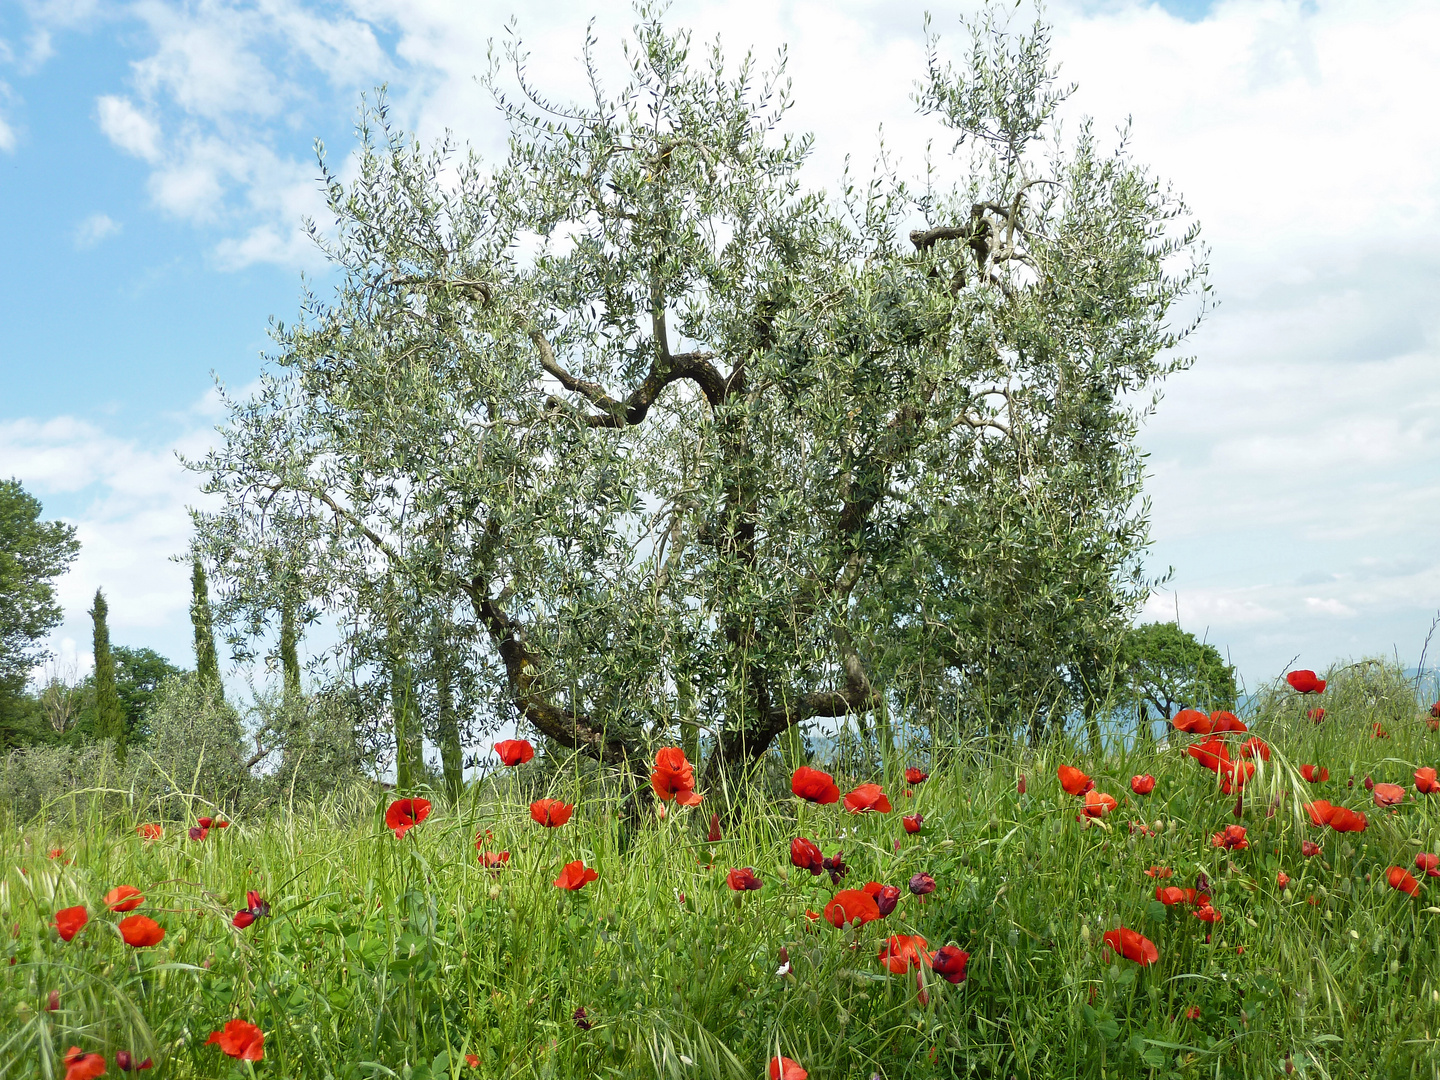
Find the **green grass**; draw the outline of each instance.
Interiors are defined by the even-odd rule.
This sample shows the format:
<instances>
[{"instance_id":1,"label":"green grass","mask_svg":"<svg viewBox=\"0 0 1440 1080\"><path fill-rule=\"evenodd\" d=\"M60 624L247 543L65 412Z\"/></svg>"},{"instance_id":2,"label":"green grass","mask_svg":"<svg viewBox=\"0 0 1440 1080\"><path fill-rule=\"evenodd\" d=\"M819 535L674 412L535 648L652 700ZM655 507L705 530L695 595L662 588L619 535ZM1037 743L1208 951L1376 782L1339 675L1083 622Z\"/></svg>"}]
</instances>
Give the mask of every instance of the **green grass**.
<instances>
[{"instance_id":1,"label":"green grass","mask_svg":"<svg viewBox=\"0 0 1440 1080\"><path fill-rule=\"evenodd\" d=\"M1286 1074L1316 1077L1440 1076L1440 879L1413 899L1386 886L1384 869L1440 847L1438 803L1413 794L1412 770L1440 763L1440 739L1417 713L1385 722L1392 738L1374 739L1365 702L1336 699L1323 725L1305 723L1300 700L1283 700L1252 726L1276 751L1247 790L1243 816L1251 847L1231 854L1210 846L1235 807L1182 745L1092 758L1056 752L984 767L942 761L908 799L900 775L849 778L884 780L896 812L857 816L755 791L739 793L712 868L704 829L725 793L711 791L698 811L646 812L638 829L622 830L616 793L561 773L547 793L578 802L570 824L548 831L528 820L523 767L453 809L442 806L401 841L384 829L378 791L345 792L320 807L280 808L192 842L174 821L160 842L144 844L133 829L153 813L129 810L86 821L57 804L46 822L4 829L0 842L5 971L0 1016L0 1075L60 1077L67 1046L113 1055L122 1048L157 1062L151 1077L251 1076L205 1039L233 1016L256 1022L267 1036L255 1077L760 1077L777 1048L820 1080L872 1077L1268 1077ZM846 854L852 887L872 880L899 885L923 869L940 885L923 903L907 893L893 916L853 931L806 920L830 895L829 881L789 867L788 842L798 833ZM932 949L951 941L971 952L968 981L954 987L924 972L928 1003L918 1000L916 975L889 976L876 958L887 933L923 933ZM136 950L122 944L101 897L116 884L136 884L167 935L159 947ZM1212 934L1185 910L1155 904L1146 866L1171 866L1175 884L1191 886L1203 872L1224 919ZM1122 805L1102 822L1084 826L1054 776L1060 762L1084 766ZM1342 835L1310 827L1298 806L1315 795L1367 811L1365 833ZM1143 932L1161 953L1152 968L1108 959L1101 934L1121 924ZM1394 815L1370 805L1364 775L1404 784L1411 795ZM550 885L564 862L578 857L599 870L599 880L575 894ZM239 932L229 921L250 888L262 893L274 914ZM67 944L51 927L56 909L85 903L92 922ZM473 844L482 828L512 857L500 873L480 869ZM723 875L732 866L753 866L766 885L759 892L732 894ZM1332 780L1310 787L1297 776L1301 762L1328 765ZM1160 778L1149 798L1131 796L1128 779L1140 771ZM907 836L899 817L923 812L925 831ZM1301 857L1305 837L1323 842L1323 856ZM1159 828L1150 838L1127 827L1140 818ZM585 1032L571 1018L580 1006L594 1025ZM792 971L776 975L784 946ZM61 845L68 863L45 856Z\"/></svg>"}]
</instances>

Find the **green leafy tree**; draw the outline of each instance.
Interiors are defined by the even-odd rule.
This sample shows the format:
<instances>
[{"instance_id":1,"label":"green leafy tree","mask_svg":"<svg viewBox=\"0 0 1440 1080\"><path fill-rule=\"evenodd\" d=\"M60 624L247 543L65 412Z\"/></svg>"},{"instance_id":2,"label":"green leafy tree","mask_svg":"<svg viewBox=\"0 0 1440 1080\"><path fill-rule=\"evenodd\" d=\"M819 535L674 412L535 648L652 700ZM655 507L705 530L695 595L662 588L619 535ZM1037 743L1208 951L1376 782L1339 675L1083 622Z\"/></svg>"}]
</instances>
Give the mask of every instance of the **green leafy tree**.
<instances>
[{"instance_id":1,"label":"green leafy tree","mask_svg":"<svg viewBox=\"0 0 1440 1080\"><path fill-rule=\"evenodd\" d=\"M196 659L196 674L201 681L213 686L213 693L223 701L223 686L215 643L207 576L202 561L198 553L193 556L191 617L194 634L194 648Z\"/></svg>"},{"instance_id":2,"label":"green leafy tree","mask_svg":"<svg viewBox=\"0 0 1440 1080\"><path fill-rule=\"evenodd\" d=\"M201 542L227 580L228 614L243 623L274 591L261 568L301 552L310 590L343 615L347 650L396 626L417 639L422 605L468 611L484 639L469 665L520 717L554 742L611 763L643 761L653 739L675 739L678 710L714 731L706 775L758 758L777 736L816 718L883 719L882 692L907 702L923 671L943 671L968 694L982 671L999 731L1024 722L1028 687L1066 680L1065 659L1025 658L1055 643L1089 658L1088 627L1110 628L1129 607L1144 523L1134 436L1159 381L1178 368L1170 306L1200 283L1200 250L1181 203L1124 152L1104 150L1088 128L1062 141L1045 27L1012 36L988 20L975 26L967 63L952 69L933 47L919 103L961 150L912 187L885 169L831 197L801 179L810 139L779 134L789 99L782 73L733 67L642 13L623 89L607 96L586 43L590 104L556 103L528 81L522 52L512 52L517 90L488 79L511 130L510 157L490 168L444 144L427 151L392 127L383 102L363 113L353 182L324 169L334 233L313 232L341 279L332 301L307 294L300 323L276 327L277 351L256 398L232 402L223 445L198 464L224 507L195 515ZM948 592L984 566L988 545L1007 562L967 595L983 607L958 634L925 627L961 614ZM897 662L913 646L924 664Z\"/></svg>"},{"instance_id":3,"label":"green leafy tree","mask_svg":"<svg viewBox=\"0 0 1440 1080\"><path fill-rule=\"evenodd\" d=\"M60 522L41 522L42 504L14 479L0 481L0 740L11 746L27 742L41 732L36 703L23 692L31 670L45 659L43 637L61 621L63 611L55 596L54 579L64 573L80 550L73 526Z\"/></svg>"},{"instance_id":4,"label":"green leafy tree","mask_svg":"<svg viewBox=\"0 0 1440 1080\"><path fill-rule=\"evenodd\" d=\"M120 707L124 717L125 741L128 747L146 742L149 737L149 715L153 706L155 694L166 679L183 675L184 671L153 649L146 647L133 648L124 646L114 646L111 651L115 662L115 685Z\"/></svg>"},{"instance_id":5,"label":"green leafy tree","mask_svg":"<svg viewBox=\"0 0 1440 1080\"><path fill-rule=\"evenodd\" d=\"M111 649L108 626L108 605L101 591L97 589L92 610L94 667L93 676L93 732L96 738L114 740L117 758L123 762L126 755L126 724L117 686L115 657Z\"/></svg>"},{"instance_id":6,"label":"green leafy tree","mask_svg":"<svg viewBox=\"0 0 1440 1080\"><path fill-rule=\"evenodd\" d=\"M1141 720L1147 720L1151 708L1158 719L1170 720L1182 708L1199 708L1206 711L1234 709L1237 697L1235 670L1214 646L1200 641L1173 622L1145 624L1131 629L1124 642L1123 665L1131 691L1139 704Z\"/></svg>"}]
</instances>

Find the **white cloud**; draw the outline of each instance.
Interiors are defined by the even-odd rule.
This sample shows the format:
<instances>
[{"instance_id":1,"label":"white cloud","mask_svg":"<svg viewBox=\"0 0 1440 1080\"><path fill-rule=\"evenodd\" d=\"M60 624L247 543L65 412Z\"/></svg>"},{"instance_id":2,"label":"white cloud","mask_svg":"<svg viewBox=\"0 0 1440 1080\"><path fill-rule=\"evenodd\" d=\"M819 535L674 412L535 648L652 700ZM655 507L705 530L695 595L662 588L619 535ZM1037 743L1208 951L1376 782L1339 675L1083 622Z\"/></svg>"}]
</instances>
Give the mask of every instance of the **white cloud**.
<instances>
[{"instance_id":1,"label":"white cloud","mask_svg":"<svg viewBox=\"0 0 1440 1080\"><path fill-rule=\"evenodd\" d=\"M97 99L98 122L102 132L116 146L127 153L153 164L160 160L161 131L157 122L143 113L127 98L115 95L104 95Z\"/></svg>"},{"instance_id":2,"label":"white cloud","mask_svg":"<svg viewBox=\"0 0 1440 1080\"><path fill-rule=\"evenodd\" d=\"M77 248L84 249L92 248L105 239L121 231L122 226L104 213L95 213L84 219L76 228L74 234L74 242Z\"/></svg>"}]
</instances>

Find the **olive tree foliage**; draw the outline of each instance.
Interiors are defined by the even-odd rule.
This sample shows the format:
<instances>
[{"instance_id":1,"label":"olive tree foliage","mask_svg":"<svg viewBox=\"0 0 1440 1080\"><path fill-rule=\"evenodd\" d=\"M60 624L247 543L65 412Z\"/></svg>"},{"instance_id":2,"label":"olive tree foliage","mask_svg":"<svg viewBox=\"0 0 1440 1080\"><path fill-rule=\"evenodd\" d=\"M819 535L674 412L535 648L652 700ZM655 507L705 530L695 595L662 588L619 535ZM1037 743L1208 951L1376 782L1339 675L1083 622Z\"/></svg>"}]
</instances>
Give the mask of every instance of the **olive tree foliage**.
<instances>
[{"instance_id":1,"label":"olive tree foliage","mask_svg":"<svg viewBox=\"0 0 1440 1080\"><path fill-rule=\"evenodd\" d=\"M222 447L199 463L224 508L195 518L231 617L276 607L263 566L303 554L304 595L323 598L369 661L397 631L418 641L437 608L467 630L466 670L500 710L605 763L635 762L689 719L711 733L708 777L760 756L778 735L815 718L869 716L906 667L890 659L921 647L942 668L965 667L926 626L958 615L947 593L968 583L974 537L1017 506L1013 527L1030 530L1033 516L1097 533L1083 585L1110 605L1144 535L1136 514L1134 433L1157 382L1176 367L1166 312L1199 281L1199 252L1180 203L1120 151L1106 155L1087 129L1063 144L1045 27L1014 35L982 22L969 61L954 70L934 55L916 100L956 150L916 185L896 180L882 161L870 181L827 194L800 177L811 141L782 130L789 99L783 72L728 65L717 47L701 52L642 8L622 89L606 95L590 39L584 53L594 100L559 103L531 84L518 47L486 79L511 130L509 157L490 168L446 142L426 150L392 126L383 102L362 112L355 180L324 172L333 226L311 231L342 278L333 298L307 294L299 322L275 327L277 349L257 395L231 404Z\"/></svg>"}]
</instances>

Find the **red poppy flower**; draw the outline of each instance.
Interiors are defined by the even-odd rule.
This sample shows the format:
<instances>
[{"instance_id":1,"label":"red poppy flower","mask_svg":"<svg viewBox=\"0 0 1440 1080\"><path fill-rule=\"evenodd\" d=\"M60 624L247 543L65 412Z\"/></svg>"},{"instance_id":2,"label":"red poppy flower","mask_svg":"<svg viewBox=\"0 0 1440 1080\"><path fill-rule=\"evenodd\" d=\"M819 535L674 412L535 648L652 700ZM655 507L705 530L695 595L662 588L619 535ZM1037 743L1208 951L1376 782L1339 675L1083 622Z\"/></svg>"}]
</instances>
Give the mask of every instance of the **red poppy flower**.
<instances>
[{"instance_id":1,"label":"red poppy flower","mask_svg":"<svg viewBox=\"0 0 1440 1080\"><path fill-rule=\"evenodd\" d=\"M1362 812L1353 811L1343 807L1335 807L1328 822L1329 826L1337 832L1364 832L1368 823L1366 816Z\"/></svg>"},{"instance_id":2,"label":"red poppy flower","mask_svg":"<svg viewBox=\"0 0 1440 1080\"><path fill-rule=\"evenodd\" d=\"M149 917L140 915L132 915L118 922L118 928L124 941L129 945L137 948L157 945L165 937L165 930Z\"/></svg>"},{"instance_id":3,"label":"red poppy flower","mask_svg":"<svg viewBox=\"0 0 1440 1080\"><path fill-rule=\"evenodd\" d=\"M902 823L906 832L912 834L920 832L923 821L923 815L917 814L902 816Z\"/></svg>"},{"instance_id":4,"label":"red poppy flower","mask_svg":"<svg viewBox=\"0 0 1440 1080\"><path fill-rule=\"evenodd\" d=\"M558 888L573 891L583 888L587 883L598 879L598 871L586 867L581 859L565 864L560 874L553 884Z\"/></svg>"},{"instance_id":5,"label":"red poppy flower","mask_svg":"<svg viewBox=\"0 0 1440 1080\"><path fill-rule=\"evenodd\" d=\"M1185 1018L1192 1021L1200 1018L1201 1014L1201 1009L1197 1006L1190 1006L1185 1012Z\"/></svg>"},{"instance_id":6,"label":"red poppy flower","mask_svg":"<svg viewBox=\"0 0 1440 1080\"><path fill-rule=\"evenodd\" d=\"M102 1054L84 1052L78 1047L71 1046L62 1059L66 1067L65 1080L92 1080L103 1075L106 1070L106 1061Z\"/></svg>"},{"instance_id":7,"label":"red poppy flower","mask_svg":"<svg viewBox=\"0 0 1440 1080\"><path fill-rule=\"evenodd\" d=\"M1286 677L1287 681L1295 691L1302 694L1317 693L1323 693L1326 686L1326 681L1318 678L1314 671L1306 669L1290 672Z\"/></svg>"},{"instance_id":8,"label":"red poppy flower","mask_svg":"<svg viewBox=\"0 0 1440 1080\"><path fill-rule=\"evenodd\" d=\"M1022 796L1026 794L1026 778L1024 774L1019 774L1017 781L1017 794Z\"/></svg>"},{"instance_id":9,"label":"red poppy flower","mask_svg":"<svg viewBox=\"0 0 1440 1080\"><path fill-rule=\"evenodd\" d=\"M123 1049L116 1052L116 1065L122 1071L144 1071L153 1068L153 1061L148 1057L137 1063L129 1051Z\"/></svg>"},{"instance_id":10,"label":"red poppy flower","mask_svg":"<svg viewBox=\"0 0 1440 1080\"><path fill-rule=\"evenodd\" d=\"M1373 800L1376 806L1384 808L1397 805L1405 799L1405 790L1398 785L1382 782L1374 784L1373 791Z\"/></svg>"},{"instance_id":11,"label":"red poppy flower","mask_svg":"<svg viewBox=\"0 0 1440 1080\"><path fill-rule=\"evenodd\" d=\"M1208 903L1197 908L1192 914L1198 919L1208 924L1214 924L1223 920L1223 916Z\"/></svg>"},{"instance_id":12,"label":"red poppy flower","mask_svg":"<svg viewBox=\"0 0 1440 1080\"><path fill-rule=\"evenodd\" d=\"M534 759L535 754L534 746L528 741L520 739L507 739L495 743L493 747L505 767L514 767Z\"/></svg>"},{"instance_id":13,"label":"red poppy flower","mask_svg":"<svg viewBox=\"0 0 1440 1080\"><path fill-rule=\"evenodd\" d=\"M213 817L207 816L204 816L197 818L197 824L201 827L208 830L214 823Z\"/></svg>"},{"instance_id":14,"label":"red poppy flower","mask_svg":"<svg viewBox=\"0 0 1440 1080\"><path fill-rule=\"evenodd\" d=\"M1202 743L1196 743L1187 747L1187 753L1198 761L1204 768L1217 772L1229 764L1228 749L1223 741L1217 738L1212 738Z\"/></svg>"},{"instance_id":15,"label":"red poppy flower","mask_svg":"<svg viewBox=\"0 0 1440 1080\"><path fill-rule=\"evenodd\" d=\"M473 1053L466 1053L465 1058L467 1067L473 1069L478 1069L481 1063L479 1057Z\"/></svg>"},{"instance_id":16,"label":"red poppy flower","mask_svg":"<svg viewBox=\"0 0 1440 1080\"><path fill-rule=\"evenodd\" d=\"M807 801L823 805L833 804L839 801L840 795L839 789L832 777L823 771L805 766L801 766L793 773L791 788L794 795Z\"/></svg>"},{"instance_id":17,"label":"red poppy flower","mask_svg":"<svg viewBox=\"0 0 1440 1080\"><path fill-rule=\"evenodd\" d=\"M1384 729L1382 725L1375 722L1372 726L1372 738L1379 739L1386 739L1390 738L1389 733Z\"/></svg>"},{"instance_id":18,"label":"red poppy flower","mask_svg":"<svg viewBox=\"0 0 1440 1080\"><path fill-rule=\"evenodd\" d=\"M965 980L969 954L956 946L946 945L936 951L931 959L932 970L953 984L957 984Z\"/></svg>"},{"instance_id":19,"label":"red poppy flower","mask_svg":"<svg viewBox=\"0 0 1440 1080\"><path fill-rule=\"evenodd\" d=\"M492 852L481 850L477 858L484 868L492 870L500 869L511 859L509 850L498 852Z\"/></svg>"},{"instance_id":20,"label":"red poppy flower","mask_svg":"<svg viewBox=\"0 0 1440 1080\"><path fill-rule=\"evenodd\" d=\"M1226 732L1243 732L1248 731L1248 726L1232 712L1222 710L1212 712L1209 718L1211 722L1211 732L1216 734Z\"/></svg>"},{"instance_id":21,"label":"red poppy flower","mask_svg":"<svg viewBox=\"0 0 1440 1080\"><path fill-rule=\"evenodd\" d=\"M421 798L403 798L394 801L387 810L385 820L387 827L393 830L395 836L400 839L412 828L425 820L431 811L431 801Z\"/></svg>"},{"instance_id":22,"label":"red poppy flower","mask_svg":"<svg viewBox=\"0 0 1440 1080\"><path fill-rule=\"evenodd\" d=\"M113 912L127 912L132 911L143 903L145 898L136 887L128 885L121 885L109 891L105 896L104 901L107 907Z\"/></svg>"},{"instance_id":23,"label":"red poppy flower","mask_svg":"<svg viewBox=\"0 0 1440 1080\"><path fill-rule=\"evenodd\" d=\"M1094 788L1094 782L1092 778L1079 769L1068 765L1062 765L1057 768L1057 775L1063 788L1068 794L1077 796L1082 795Z\"/></svg>"},{"instance_id":24,"label":"red poppy flower","mask_svg":"<svg viewBox=\"0 0 1440 1080\"><path fill-rule=\"evenodd\" d=\"M1222 793L1227 794L1243 790L1247 782L1255 775L1256 767L1252 761L1242 761L1233 763L1225 762L1218 771L1221 778L1220 789Z\"/></svg>"},{"instance_id":25,"label":"red poppy flower","mask_svg":"<svg viewBox=\"0 0 1440 1080\"><path fill-rule=\"evenodd\" d=\"M1440 719L1440 702L1437 702L1430 707L1430 717Z\"/></svg>"},{"instance_id":26,"label":"red poppy flower","mask_svg":"<svg viewBox=\"0 0 1440 1080\"><path fill-rule=\"evenodd\" d=\"M912 766L905 770L905 779L908 784L917 785L928 779L929 774L916 767Z\"/></svg>"},{"instance_id":27,"label":"red poppy flower","mask_svg":"<svg viewBox=\"0 0 1440 1080\"><path fill-rule=\"evenodd\" d=\"M1118 804L1117 800L1111 795L1092 790L1085 793L1085 803L1082 812L1087 816L1093 818L1103 817L1107 813L1115 808Z\"/></svg>"},{"instance_id":28,"label":"red poppy flower","mask_svg":"<svg viewBox=\"0 0 1440 1080\"><path fill-rule=\"evenodd\" d=\"M161 825L154 823L148 823L137 826L137 833L143 840L152 842L163 838L164 830Z\"/></svg>"},{"instance_id":29,"label":"red poppy flower","mask_svg":"<svg viewBox=\"0 0 1440 1080\"><path fill-rule=\"evenodd\" d=\"M218 1044L221 1050L230 1057L246 1061L263 1061L264 1036L259 1027L238 1018L227 1021L222 1030L212 1032L204 1045Z\"/></svg>"},{"instance_id":30,"label":"red poppy flower","mask_svg":"<svg viewBox=\"0 0 1440 1080\"><path fill-rule=\"evenodd\" d=\"M560 800L547 798L538 800L530 804L530 813L533 820L537 823L548 828L563 826L570 820L573 813L574 806Z\"/></svg>"},{"instance_id":31,"label":"red poppy flower","mask_svg":"<svg viewBox=\"0 0 1440 1080\"><path fill-rule=\"evenodd\" d=\"M1413 897L1418 895L1420 891L1420 886L1417 880L1407 871L1403 868L1398 866L1390 866L1386 872L1388 882L1391 888L1404 892Z\"/></svg>"},{"instance_id":32,"label":"red poppy flower","mask_svg":"<svg viewBox=\"0 0 1440 1080\"><path fill-rule=\"evenodd\" d=\"M1302 855L1307 858L1316 856L1320 854L1322 849L1320 845L1314 842L1307 840L1303 840L1301 845L1302 851Z\"/></svg>"},{"instance_id":33,"label":"red poppy flower","mask_svg":"<svg viewBox=\"0 0 1440 1080\"><path fill-rule=\"evenodd\" d=\"M1428 877L1440 877L1440 856L1428 853L1422 853L1415 856L1415 866L1425 872Z\"/></svg>"},{"instance_id":34,"label":"red poppy flower","mask_svg":"<svg viewBox=\"0 0 1440 1080\"><path fill-rule=\"evenodd\" d=\"M1230 850L1243 850L1249 847L1245 827L1238 825L1229 825L1222 831L1212 835L1212 847L1223 848Z\"/></svg>"},{"instance_id":35,"label":"red poppy flower","mask_svg":"<svg viewBox=\"0 0 1440 1080\"><path fill-rule=\"evenodd\" d=\"M798 1063L787 1057L779 1056L771 1059L769 1066L769 1074L770 1080L807 1080L808 1074Z\"/></svg>"},{"instance_id":36,"label":"red poppy flower","mask_svg":"<svg viewBox=\"0 0 1440 1080\"><path fill-rule=\"evenodd\" d=\"M1198 907L1209 902L1209 897L1195 889L1168 886L1156 888L1154 893L1156 900L1168 907L1183 903Z\"/></svg>"},{"instance_id":37,"label":"red poppy flower","mask_svg":"<svg viewBox=\"0 0 1440 1080\"><path fill-rule=\"evenodd\" d=\"M878 784L867 783L860 785L845 795L843 804L846 810L852 813L875 811L886 813L890 812L892 808L888 798Z\"/></svg>"},{"instance_id":38,"label":"red poppy flower","mask_svg":"<svg viewBox=\"0 0 1440 1080\"><path fill-rule=\"evenodd\" d=\"M752 868L730 869L727 874L727 883L731 889L738 892L760 890L764 884L755 874Z\"/></svg>"},{"instance_id":39,"label":"red poppy flower","mask_svg":"<svg viewBox=\"0 0 1440 1080\"><path fill-rule=\"evenodd\" d=\"M918 872L909 879L908 886L913 895L924 896L934 891L936 887L935 879L926 872Z\"/></svg>"},{"instance_id":40,"label":"red poppy flower","mask_svg":"<svg viewBox=\"0 0 1440 1080\"><path fill-rule=\"evenodd\" d=\"M1326 716L1326 710L1322 707L1316 706L1308 709L1305 714L1307 719L1317 724L1323 721Z\"/></svg>"},{"instance_id":41,"label":"red poppy flower","mask_svg":"<svg viewBox=\"0 0 1440 1080\"><path fill-rule=\"evenodd\" d=\"M881 917L876 901L863 890L852 889L838 891L825 906L823 913L825 919L838 928L851 923L863 924Z\"/></svg>"},{"instance_id":42,"label":"red poppy flower","mask_svg":"<svg viewBox=\"0 0 1440 1080\"><path fill-rule=\"evenodd\" d=\"M1148 876L1159 879L1170 879L1173 875L1173 869L1165 867L1153 866L1143 872Z\"/></svg>"},{"instance_id":43,"label":"red poppy flower","mask_svg":"<svg viewBox=\"0 0 1440 1080\"><path fill-rule=\"evenodd\" d=\"M895 910L901 895L898 887L878 883L871 881L864 886L863 891L873 899L881 917L887 917Z\"/></svg>"},{"instance_id":44,"label":"red poppy flower","mask_svg":"<svg viewBox=\"0 0 1440 1080\"><path fill-rule=\"evenodd\" d=\"M1309 816L1313 825L1320 826L1328 825L1331 818L1337 808L1326 800L1318 799L1311 803L1301 805Z\"/></svg>"},{"instance_id":45,"label":"red poppy flower","mask_svg":"<svg viewBox=\"0 0 1440 1080\"><path fill-rule=\"evenodd\" d=\"M191 826L188 830L188 836L191 841L203 841L208 835L208 828L197 825Z\"/></svg>"},{"instance_id":46,"label":"red poppy flower","mask_svg":"<svg viewBox=\"0 0 1440 1080\"><path fill-rule=\"evenodd\" d=\"M1414 774L1415 785L1418 792L1422 794L1440 793L1440 780L1437 780L1437 772L1435 768L1425 767L1416 770Z\"/></svg>"},{"instance_id":47,"label":"red poppy flower","mask_svg":"<svg viewBox=\"0 0 1440 1080\"><path fill-rule=\"evenodd\" d=\"M1123 926L1103 934L1103 941L1118 954L1143 966L1147 966L1158 960L1158 950L1154 944L1137 932Z\"/></svg>"},{"instance_id":48,"label":"red poppy flower","mask_svg":"<svg viewBox=\"0 0 1440 1080\"><path fill-rule=\"evenodd\" d=\"M1130 783L1133 792L1138 795L1149 795L1154 789L1156 784L1156 780L1154 776L1149 774L1138 775L1132 776Z\"/></svg>"},{"instance_id":49,"label":"red poppy flower","mask_svg":"<svg viewBox=\"0 0 1440 1080\"><path fill-rule=\"evenodd\" d=\"M926 939L919 935L892 935L882 945L878 957L892 974L903 974L911 968L918 968L930 962L931 954L926 951Z\"/></svg>"},{"instance_id":50,"label":"red poppy flower","mask_svg":"<svg viewBox=\"0 0 1440 1080\"><path fill-rule=\"evenodd\" d=\"M1277 885L1281 890L1287 889L1291 879L1282 871L1278 871L1276 879Z\"/></svg>"},{"instance_id":51,"label":"red poppy flower","mask_svg":"<svg viewBox=\"0 0 1440 1080\"><path fill-rule=\"evenodd\" d=\"M1211 733L1212 727L1212 722L1209 716L1198 710L1186 708L1179 711L1171 722L1175 729L1182 732L1198 735L1206 735Z\"/></svg>"},{"instance_id":52,"label":"red poppy flower","mask_svg":"<svg viewBox=\"0 0 1440 1080\"><path fill-rule=\"evenodd\" d=\"M1305 781L1312 783L1323 782L1329 780L1329 773L1328 768L1315 766L1316 765L1306 764L1301 766L1299 771Z\"/></svg>"},{"instance_id":53,"label":"red poppy flower","mask_svg":"<svg viewBox=\"0 0 1440 1080\"><path fill-rule=\"evenodd\" d=\"M61 909L55 913L55 923L57 931L63 941L69 942L89 921L88 911L82 904L72 907Z\"/></svg>"},{"instance_id":54,"label":"red poppy flower","mask_svg":"<svg viewBox=\"0 0 1440 1080\"><path fill-rule=\"evenodd\" d=\"M683 749L679 747L666 747L657 751L654 767L651 774L651 783L657 797L666 802L673 800L683 806L695 806L703 802L703 796L694 791L695 785L693 767L686 758Z\"/></svg>"},{"instance_id":55,"label":"red poppy flower","mask_svg":"<svg viewBox=\"0 0 1440 1080\"><path fill-rule=\"evenodd\" d=\"M247 894L247 908L237 911L232 920L232 924L238 928L243 929L254 923L257 918L268 917L270 913L270 907L257 891L249 890Z\"/></svg>"},{"instance_id":56,"label":"red poppy flower","mask_svg":"<svg viewBox=\"0 0 1440 1080\"><path fill-rule=\"evenodd\" d=\"M811 841L803 837L796 837L790 844L791 863L798 868L809 871L814 875L818 875L823 872L823 855L820 849Z\"/></svg>"},{"instance_id":57,"label":"red poppy flower","mask_svg":"<svg viewBox=\"0 0 1440 1080\"><path fill-rule=\"evenodd\" d=\"M1268 762L1271 756L1271 750L1267 743L1257 737L1252 737L1243 742L1240 746L1240 751L1243 757L1250 758L1258 757L1262 760Z\"/></svg>"},{"instance_id":58,"label":"red poppy flower","mask_svg":"<svg viewBox=\"0 0 1440 1080\"><path fill-rule=\"evenodd\" d=\"M48 859L55 860L59 860L63 858L65 853L63 847L56 847L48 850L46 854Z\"/></svg>"}]
</instances>

